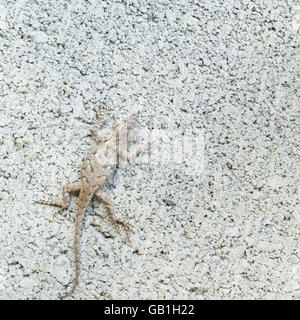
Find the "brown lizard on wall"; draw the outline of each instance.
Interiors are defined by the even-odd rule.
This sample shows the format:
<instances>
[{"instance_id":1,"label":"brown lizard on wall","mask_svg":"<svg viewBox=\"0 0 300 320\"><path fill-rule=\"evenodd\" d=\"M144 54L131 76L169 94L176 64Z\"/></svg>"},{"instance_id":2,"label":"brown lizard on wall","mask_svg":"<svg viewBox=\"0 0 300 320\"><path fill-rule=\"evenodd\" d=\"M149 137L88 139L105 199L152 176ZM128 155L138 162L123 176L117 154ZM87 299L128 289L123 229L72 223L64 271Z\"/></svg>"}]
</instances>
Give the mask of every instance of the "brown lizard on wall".
<instances>
[{"instance_id":1,"label":"brown lizard on wall","mask_svg":"<svg viewBox=\"0 0 300 320\"><path fill-rule=\"evenodd\" d=\"M59 212L69 207L70 201L70 193L79 193L78 204L78 209L76 217L75 232L75 277L71 289L65 294L58 298L65 298L73 293L78 283L80 268L80 236L84 215L91 200L95 196L101 201L107 209L111 219L114 224L119 224L125 229L127 236L130 229L130 225L122 220L116 219L113 206L109 197L99 189L106 184L114 173L121 157L124 161L131 161L139 154L145 151L150 142L146 142L136 147L133 151L129 152L127 148L129 142L135 141L140 128L141 127L136 115L132 115L117 122L105 137L101 128L106 119L103 112L101 117L92 129L92 135L97 142L103 142L98 144L94 150L88 155L81 168L80 181L70 184L65 185L62 189L62 200L40 201L35 201L38 203L60 207Z\"/></svg>"}]
</instances>

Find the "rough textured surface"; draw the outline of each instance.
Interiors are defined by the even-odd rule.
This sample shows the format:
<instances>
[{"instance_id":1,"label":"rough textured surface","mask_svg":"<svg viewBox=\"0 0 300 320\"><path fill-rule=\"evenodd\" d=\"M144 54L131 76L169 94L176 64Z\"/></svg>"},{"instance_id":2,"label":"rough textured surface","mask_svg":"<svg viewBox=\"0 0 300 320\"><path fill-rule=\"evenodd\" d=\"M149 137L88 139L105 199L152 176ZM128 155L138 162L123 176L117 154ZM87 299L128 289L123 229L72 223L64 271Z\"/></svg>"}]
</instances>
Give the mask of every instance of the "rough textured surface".
<instances>
[{"instance_id":1,"label":"rough textured surface","mask_svg":"<svg viewBox=\"0 0 300 320\"><path fill-rule=\"evenodd\" d=\"M78 180L81 163L93 145L90 130L100 103L105 100L112 118L119 119L130 113L140 111L143 124L151 130L162 129L168 134L175 132L203 132L205 144L205 168L200 172L185 171L187 163L143 162L119 170L107 192L113 200L117 215L135 227L130 243L111 224L104 207L96 201L88 208L82 235L82 265L78 288L71 299L150 299L154 298L181 299L239 299L300 298L300 181L299 152L300 130L299 93L299 9L293 1L242 0L206 1L96 1L40 1L33 3L22 0L0 2L0 254L0 299L56 299L64 286L69 285L73 278L73 241L76 204L62 214L54 216L55 209L34 204L34 200L56 196L65 183Z\"/></svg>"}]
</instances>

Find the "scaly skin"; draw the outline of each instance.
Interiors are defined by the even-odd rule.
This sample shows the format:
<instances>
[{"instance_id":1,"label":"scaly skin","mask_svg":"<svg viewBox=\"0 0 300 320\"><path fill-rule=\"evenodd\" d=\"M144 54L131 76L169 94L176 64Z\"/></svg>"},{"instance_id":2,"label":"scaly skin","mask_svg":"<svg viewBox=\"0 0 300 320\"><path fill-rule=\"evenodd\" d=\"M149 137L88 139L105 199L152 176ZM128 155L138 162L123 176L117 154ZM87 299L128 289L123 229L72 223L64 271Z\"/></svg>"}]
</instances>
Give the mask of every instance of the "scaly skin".
<instances>
[{"instance_id":1,"label":"scaly skin","mask_svg":"<svg viewBox=\"0 0 300 320\"><path fill-rule=\"evenodd\" d=\"M75 226L75 239L74 243L75 249L75 275L71 289L65 294L58 297L61 299L65 298L72 294L76 288L78 283L80 271L80 242L81 232L84 215L91 200L95 196L102 201L107 209L111 219L114 224L119 224L125 229L127 236L130 229L130 225L123 221L115 218L114 208L108 196L99 189L106 184L114 173L118 164L120 157L126 160L131 160L148 147L148 142L139 146L132 152L127 152L127 145L130 140L134 141L134 134L140 129L140 125L135 114L120 121L114 126L106 140L98 145L87 157L81 168L80 181L67 185L62 188L62 201L55 200L47 201L35 201L38 203L60 207L59 212L69 207L70 199L70 193L79 193L78 204ZM92 132L94 137L101 137L101 127L105 120L105 116L94 125Z\"/></svg>"}]
</instances>

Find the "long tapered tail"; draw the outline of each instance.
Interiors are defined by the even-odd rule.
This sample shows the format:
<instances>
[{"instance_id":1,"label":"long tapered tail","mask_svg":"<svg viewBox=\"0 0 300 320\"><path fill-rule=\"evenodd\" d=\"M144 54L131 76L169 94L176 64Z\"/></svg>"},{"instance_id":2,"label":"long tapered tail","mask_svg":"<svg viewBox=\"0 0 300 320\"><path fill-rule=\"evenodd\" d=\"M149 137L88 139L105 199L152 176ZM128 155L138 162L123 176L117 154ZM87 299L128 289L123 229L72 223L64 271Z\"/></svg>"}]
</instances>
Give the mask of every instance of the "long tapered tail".
<instances>
[{"instance_id":1,"label":"long tapered tail","mask_svg":"<svg viewBox=\"0 0 300 320\"><path fill-rule=\"evenodd\" d=\"M71 288L66 294L62 295L58 298L63 299L65 298L73 293L77 286L80 272L80 243L81 233L84 215L86 211L88 204L91 199L85 199L85 201L81 201L81 192L79 196L78 208L78 212L76 216L75 235L74 243L75 249L75 277Z\"/></svg>"}]
</instances>

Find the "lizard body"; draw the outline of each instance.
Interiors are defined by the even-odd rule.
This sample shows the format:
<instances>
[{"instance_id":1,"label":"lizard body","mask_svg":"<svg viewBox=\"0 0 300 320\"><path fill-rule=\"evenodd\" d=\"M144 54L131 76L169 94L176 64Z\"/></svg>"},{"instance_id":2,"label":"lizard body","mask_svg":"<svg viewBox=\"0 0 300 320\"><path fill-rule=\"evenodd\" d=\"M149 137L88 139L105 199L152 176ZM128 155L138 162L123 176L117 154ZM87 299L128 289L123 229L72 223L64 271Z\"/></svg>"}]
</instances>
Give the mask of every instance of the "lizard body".
<instances>
[{"instance_id":1,"label":"lizard body","mask_svg":"<svg viewBox=\"0 0 300 320\"><path fill-rule=\"evenodd\" d=\"M120 224L125 230L128 237L129 224L115 218L114 208L110 199L105 193L101 191L101 187L107 183L116 170L120 158L127 160L131 160L146 149L149 143L141 144L129 153L127 149L129 142L136 140L136 136L140 128L140 124L135 114L119 121L110 132L105 142L101 133L101 127L105 121L105 116L95 124L92 131L93 135L99 143L93 151L88 155L81 168L80 181L62 187L62 200L36 201L38 203L60 207L59 211L67 209L70 203L70 193L79 193L77 213L75 223L75 238L74 242L75 250L75 276L70 290L65 294L60 296L61 299L65 298L73 293L78 283L80 271L80 239L82 226L84 215L90 202L94 196L98 198L104 204L107 209L111 219L114 224Z\"/></svg>"}]
</instances>

